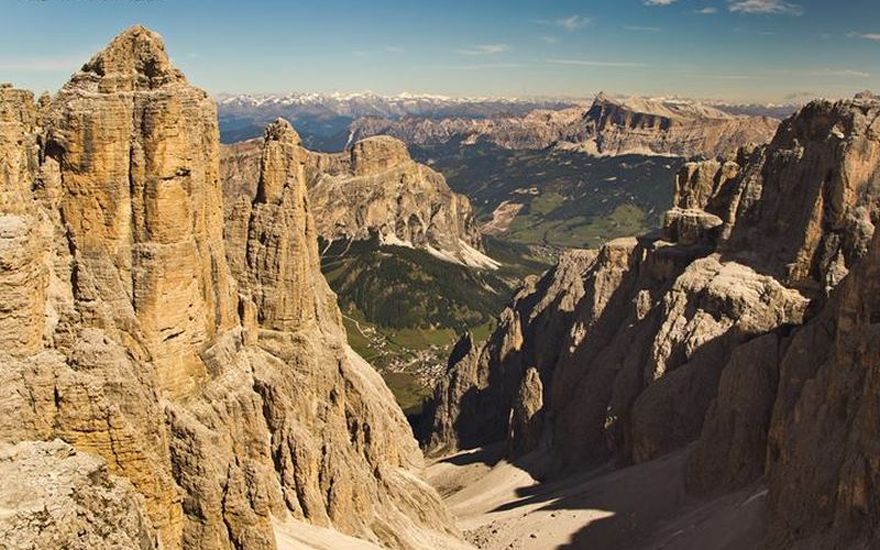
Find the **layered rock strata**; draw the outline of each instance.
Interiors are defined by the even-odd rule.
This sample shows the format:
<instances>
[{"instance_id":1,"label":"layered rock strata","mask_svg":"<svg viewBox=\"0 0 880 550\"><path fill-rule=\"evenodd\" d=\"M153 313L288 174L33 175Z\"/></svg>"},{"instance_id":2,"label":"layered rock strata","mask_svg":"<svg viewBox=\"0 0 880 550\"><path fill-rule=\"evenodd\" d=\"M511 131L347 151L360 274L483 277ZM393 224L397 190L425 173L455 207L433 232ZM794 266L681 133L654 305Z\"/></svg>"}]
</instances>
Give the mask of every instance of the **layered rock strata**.
<instances>
[{"instance_id":1,"label":"layered rock strata","mask_svg":"<svg viewBox=\"0 0 880 550\"><path fill-rule=\"evenodd\" d=\"M440 119L407 117L397 120L366 118L356 120L350 128L353 140L378 135L391 135L411 144L429 146L488 142L507 149L541 149L553 147L582 151L595 156L614 156L630 154L715 158L733 155L739 148L748 144L764 144L772 138L779 123L775 118L733 115L708 106L693 102L633 97L621 100L600 92L590 105L573 107L555 111L540 109L523 116L497 116L486 118L448 118Z\"/></svg>"},{"instance_id":2,"label":"layered rock strata","mask_svg":"<svg viewBox=\"0 0 880 550\"><path fill-rule=\"evenodd\" d=\"M133 26L86 64L54 98L35 104L29 92L0 87L0 303L0 386L0 440L53 455L42 459L22 450L0 460L8 471L21 471L35 460L64 474L35 484L70 483L84 497L67 505L85 523L75 533L56 523L63 516L42 518L52 545L77 547L73 535L95 532L126 547L199 548L274 548L273 522L290 516L395 548L456 546L454 529L436 494L418 478L422 458L404 417L379 375L347 346L335 299L319 271L316 232L306 194L305 173L293 131L283 123L269 128L259 159L259 192L239 215L240 237L225 239L216 113L213 102L171 66L159 35ZM58 438L72 446L70 460L29 441L50 441ZM42 535L19 530L24 545L46 542ZM27 515L30 504L23 502L13 513Z\"/></svg>"}]
</instances>

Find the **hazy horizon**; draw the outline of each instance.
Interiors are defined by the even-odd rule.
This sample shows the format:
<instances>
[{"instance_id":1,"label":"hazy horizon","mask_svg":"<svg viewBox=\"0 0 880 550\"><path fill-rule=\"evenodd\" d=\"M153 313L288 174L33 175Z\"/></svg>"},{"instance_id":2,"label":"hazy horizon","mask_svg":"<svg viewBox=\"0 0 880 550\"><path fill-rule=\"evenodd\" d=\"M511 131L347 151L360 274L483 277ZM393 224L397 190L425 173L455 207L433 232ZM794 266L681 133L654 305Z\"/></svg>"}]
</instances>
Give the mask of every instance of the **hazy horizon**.
<instances>
[{"instance_id":1,"label":"hazy horizon","mask_svg":"<svg viewBox=\"0 0 880 550\"><path fill-rule=\"evenodd\" d=\"M265 0L241 4L230 0L174 2L166 0L4 0L4 17L0 25L0 80L37 91L55 91L85 61L124 28L140 23L163 35L172 58L193 83L214 94L313 92L355 93L369 90L386 97L404 92L455 97L586 98L603 89L613 94L679 97L737 102L790 103L813 97L847 97L862 89L880 89L880 23L864 25L862 21L880 21L880 4L862 0L833 5L818 0L598 0L590 1L560 0L552 3L451 0L440 6L394 0L366 3L347 0L288 2Z\"/></svg>"}]
</instances>

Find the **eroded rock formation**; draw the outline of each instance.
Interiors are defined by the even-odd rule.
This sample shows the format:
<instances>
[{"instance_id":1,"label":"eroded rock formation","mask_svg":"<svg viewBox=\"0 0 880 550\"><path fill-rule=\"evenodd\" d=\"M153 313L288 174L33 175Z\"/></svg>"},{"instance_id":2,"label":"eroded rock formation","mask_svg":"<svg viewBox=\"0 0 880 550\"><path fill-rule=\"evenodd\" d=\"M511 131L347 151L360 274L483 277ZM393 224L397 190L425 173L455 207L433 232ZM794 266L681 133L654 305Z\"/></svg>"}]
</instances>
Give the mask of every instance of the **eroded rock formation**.
<instances>
[{"instance_id":1,"label":"eroded rock formation","mask_svg":"<svg viewBox=\"0 0 880 550\"><path fill-rule=\"evenodd\" d=\"M506 439L512 457L538 449L548 454L552 476L612 458L622 463L649 461L696 441L687 469L688 487L697 494L735 490L768 474L771 547L849 547L877 542L876 435L876 326L877 235L870 241L880 214L880 103L873 97L836 102L815 102L784 123L770 145L740 150L736 161L687 164L677 179L675 201L659 233L611 242L598 251L571 252L537 282L529 282L502 315L499 327L484 345L454 357L429 406L424 443L431 452L442 452Z\"/></svg>"},{"instance_id":2,"label":"eroded rock formation","mask_svg":"<svg viewBox=\"0 0 880 550\"><path fill-rule=\"evenodd\" d=\"M8 472L25 471L33 461L58 472L82 498L60 504L78 515L88 537L94 531L127 547L200 548L274 548L272 523L291 516L391 547L409 548L457 545L453 526L437 495L418 478L422 458L404 417L378 374L348 347L335 300L319 270L316 231L306 194L305 170L294 131L283 122L270 127L260 150L258 192L235 210L236 230L224 232L217 123L214 103L171 66L159 35L133 26L83 66L54 98L35 104L31 93L0 87L0 345L0 441L19 444L0 460ZM83 541L49 515L42 534L17 529L22 544L76 545ZM57 444L31 443L59 438L76 450L66 459ZM29 514L25 500L12 516Z\"/></svg>"},{"instance_id":3,"label":"eroded rock formation","mask_svg":"<svg viewBox=\"0 0 880 550\"><path fill-rule=\"evenodd\" d=\"M300 147L289 149L290 155L298 158L305 172L311 206L315 214L317 234L327 242L365 240L377 235L381 243L423 249L444 260L479 268L496 268L498 264L482 252L481 237L468 199L452 191L441 174L412 160L403 141L385 136L376 136L354 143L349 151L337 154L315 153ZM260 140L251 141L223 147L221 166L228 210L256 196L259 177L256 160L260 153Z\"/></svg>"}]
</instances>

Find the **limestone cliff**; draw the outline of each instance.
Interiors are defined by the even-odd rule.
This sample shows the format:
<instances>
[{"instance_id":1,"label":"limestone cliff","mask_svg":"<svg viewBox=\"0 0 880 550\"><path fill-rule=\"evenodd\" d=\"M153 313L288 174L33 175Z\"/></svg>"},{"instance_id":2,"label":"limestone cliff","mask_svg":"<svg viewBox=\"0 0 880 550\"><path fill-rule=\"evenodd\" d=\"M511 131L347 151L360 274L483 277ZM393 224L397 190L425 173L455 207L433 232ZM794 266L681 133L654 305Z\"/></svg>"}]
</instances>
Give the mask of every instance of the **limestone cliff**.
<instances>
[{"instance_id":1,"label":"limestone cliff","mask_svg":"<svg viewBox=\"0 0 880 550\"><path fill-rule=\"evenodd\" d=\"M468 198L451 191L441 174L412 160L403 142L386 136L377 136L357 142L346 152L337 154L313 153L301 147L290 150L301 157L309 187L308 193L315 216L318 234L325 242L364 240L377 235L381 243L423 249L444 260L479 268L494 268L499 265L482 252L481 237ZM257 175L255 159L259 150L259 141L251 141L224 147L221 163L227 205L256 194Z\"/></svg>"},{"instance_id":2,"label":"limestone cliff","mask_svg":"<svg viewBox=\"0 0 880 550\"><path fill-rule=\"evenodd\" d=\"M498 328L485 345L454 357L429 406L424 443L434 453L506 439L510 457L537 450L549 456L551 476L611 458L623 463L648 461L697 441L687 467L688 486L694 493L717 493L741 487L767 474L770 482L770 547L843 547L877 541L877 498L871 445L876 417L867 410L877 349L875 293L877 236L869 245L880 211L880 136L877 125L880 101L863 97L835 103L814 102L784 124L768 146L741 150L735 161L688 164L678 176L674 206L665 216L662 232L610 242L597 252L571 252L537 282L528 282L502 316Z\"/></svg>"},{"instance_id":3,"label":"limestone cliff","mask_svg":"<svg viewBox=\"0 0 880 550\"><path fill-rule=\"evenodd\" d=\"M283 123L270 127L260 153L258 193L235 211L238 231L225 234L217 124L214 103L172 66L159 36L142 27L132 27L84 65L54 98L35 104L29 92L0 87L0 356L0 440L23 449L0 459L5 472L27 471L36 462L59 471L58 477L33 481L83 521L81 530L60 525L67 515L41 516L52 545L77 547L79 534L96 531L126 547L199 548L274 548L272 522L294 517L394 548L457 546L453 525L435 493L418 479L422 457L403 416L378 374L347 346L335 299L319 271L316 230L306 195L305 170L294 131ZM37 442L57 439L106 461L109 478L96 457L72 463L52 450L48 457ZM26 530L18 530L24 545L46 543L47 539ZM12 502L15 518L29 515L32 501ZM84 497L69 503L66 487Z\"/></svg>"},{"instance_id":4,"label":"limestone cliff","mask_svg":"<svg viewBox=\"0 0 880 550\"><path fill-rule=\"evenodd\" d=\"M600 93L590 105L573 107L560 110L536 110L524 116L497 116L486 118L446 118L440 119L407 117L397 120L366 118L356 120L350 128L354 140L377 135L390 135L415 145L473 144L483 140L508 149L542 149L553 146L600 156L632 154L714 158L734 154L738 148L750 143L761 144L771 140L779 123L775 118L734 115L695 102L633 97L622 99Z\"/></svg>"},{"instance_id":5,"label":"limestone cliff","mask_svg":"<svg viewBox=\"0 0 880 550\"><path fill-rule=\"evenodd\" d=\"M572 125L563 140L587 152L598 155L643 154L669 155L686 157L701 156L708 158L723 157L735 153L738 148L750 143L759 144L769 141L776 129L778 121L765 117L735 116L704 105L684 101L638 98L619 99L600 93L580 120Z\"/></svg>"}]
</instances>

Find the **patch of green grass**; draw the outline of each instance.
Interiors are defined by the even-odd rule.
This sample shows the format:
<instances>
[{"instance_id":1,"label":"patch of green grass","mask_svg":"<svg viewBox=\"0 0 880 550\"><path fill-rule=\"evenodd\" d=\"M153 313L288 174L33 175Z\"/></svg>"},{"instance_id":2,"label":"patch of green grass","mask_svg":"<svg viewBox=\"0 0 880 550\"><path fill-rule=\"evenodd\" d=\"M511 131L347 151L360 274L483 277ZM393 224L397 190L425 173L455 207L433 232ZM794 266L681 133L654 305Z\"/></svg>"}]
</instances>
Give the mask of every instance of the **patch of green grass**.
<instances>
[{"instance_id":1,"label":"patch of green grass","mask_svg":"<svg viewBox=\"0 0 880 550\"><path fill-rule=\"evenodd\" d=\"M431 393L430 389L426 388L418 381L417 377L410 373L387 373L382 376L394 395L399 405L407 415L420 414L423 402Z\"/></svg>"}]
</instances>

